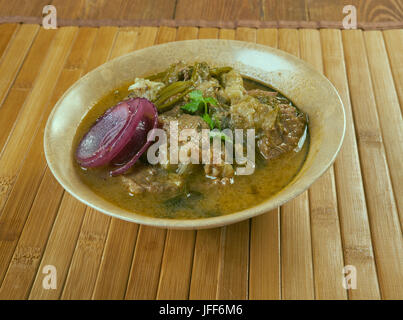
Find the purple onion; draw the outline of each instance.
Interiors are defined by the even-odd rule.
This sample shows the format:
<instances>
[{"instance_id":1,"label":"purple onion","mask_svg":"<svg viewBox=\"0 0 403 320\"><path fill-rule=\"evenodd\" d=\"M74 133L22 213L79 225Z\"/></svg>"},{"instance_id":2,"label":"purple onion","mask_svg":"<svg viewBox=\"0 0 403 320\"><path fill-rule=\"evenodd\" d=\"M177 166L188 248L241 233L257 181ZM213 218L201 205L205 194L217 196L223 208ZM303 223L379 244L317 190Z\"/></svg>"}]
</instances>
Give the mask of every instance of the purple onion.
<instances>
[{"instance_id":1,"label":"purple onion","mask_svg":"<svg viewBox=\"0 0 403 320\"><path fill-rule=\"evenodd\" d=\"M106 111L96 122L84 136L77 147L76 154L76 161L83 167L96 167L106 165L110 163L114 165L123 165L109 173L114 176L124 173L131 167L146 150L151 142L147 142L147 132L156 127L158 123L158 114L154 105L146 99L142 98L136 98L123 101Z\"/></svg>"}]
</instances>

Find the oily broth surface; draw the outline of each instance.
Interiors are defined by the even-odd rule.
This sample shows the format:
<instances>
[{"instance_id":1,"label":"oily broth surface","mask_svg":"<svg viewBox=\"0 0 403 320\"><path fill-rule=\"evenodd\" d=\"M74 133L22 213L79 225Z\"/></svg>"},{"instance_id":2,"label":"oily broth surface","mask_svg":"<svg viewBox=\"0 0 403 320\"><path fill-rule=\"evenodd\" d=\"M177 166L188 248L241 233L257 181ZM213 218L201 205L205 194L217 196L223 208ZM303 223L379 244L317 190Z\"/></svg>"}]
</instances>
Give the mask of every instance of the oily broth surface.
<instances>
[{"instance_id":1,"label":"oily broth surface","mask_svg":"<svg viewBox=\"0 0 403 320\"><path fill-rule=\"evenodd\" d=\"M252 207L271 197L285 187L301 169L309 149L309 134L302 149L298 153L292 152L284 154L280 157L265 164L256 157L257 164L254 174L247 176L235 176L234 184L225 186L221 185L214 185L204 175L204 171L201 165L190 177L187 181L188 189L202 194L202 196L185 202L179 201L171 201L175 194L169 193L154 194L145 192L139 195L130 195L127 190L120 182L120 177L110 177L108 168L96 168L86 169L82 168L74 161L76 171L83 182L89 186L98 195L120 207L144 215L167 218L200 218L224 215ZM81 139L93 124L106 110L115 105L127 96L129 83L107 95L91 108L78 127L75 138L73 152ZM245 78L244 84L246 89L258 88L268 90L272 89Z\"/></svg>"}]
</instances>

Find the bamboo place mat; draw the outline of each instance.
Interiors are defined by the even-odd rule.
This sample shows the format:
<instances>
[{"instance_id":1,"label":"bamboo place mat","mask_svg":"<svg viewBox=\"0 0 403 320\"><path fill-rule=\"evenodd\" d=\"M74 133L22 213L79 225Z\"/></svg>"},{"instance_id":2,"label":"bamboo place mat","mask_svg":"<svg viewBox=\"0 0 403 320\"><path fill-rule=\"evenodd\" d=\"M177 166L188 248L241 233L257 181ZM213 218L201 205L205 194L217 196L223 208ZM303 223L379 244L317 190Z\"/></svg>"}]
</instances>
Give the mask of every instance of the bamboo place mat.
<instances>
[{"instance_id":1,"label":"bamboo place mat","mask_svg":"<svg viewBox=\"0 0 403 320\"><path fill-rule=\"evenodd\" d=\"M0 298L9 299L344 299L403 299L403 186L402 153L403 141L401 106L403 99L403 30L372 31L324 29L255 29L249 28L227 29L184 27L175 28L169 27L63 27L56 30L45 30L36 25L2 24L0 28L0 149ZM58 184L47 167L43 150L43 132L50 110L68 87L90 70L110 59L158 43L187 39L218 38L256 42L278 48L300 57L325 74L338 89L346 109L347 129L343 147L334 164L308 191L277 209L247 221L221 228L201 231L176 231L152 228L122 221L97 212L74 199ZM342 285L343 267L348 265L356 267L357 289L346 290ZM45 289L43 285L50 264L57 269L56 289Z\"/></svg>"}]
</instances>

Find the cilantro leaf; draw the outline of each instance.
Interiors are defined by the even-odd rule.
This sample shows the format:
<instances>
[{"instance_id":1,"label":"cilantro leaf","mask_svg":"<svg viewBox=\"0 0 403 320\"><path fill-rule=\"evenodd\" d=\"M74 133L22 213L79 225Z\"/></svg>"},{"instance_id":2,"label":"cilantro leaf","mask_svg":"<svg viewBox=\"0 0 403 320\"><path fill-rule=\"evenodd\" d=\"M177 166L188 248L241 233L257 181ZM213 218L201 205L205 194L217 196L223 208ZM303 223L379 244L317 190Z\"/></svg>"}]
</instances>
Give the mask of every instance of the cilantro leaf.
<instances>
[{"instance_id":1,"label":"cilantro leaf","mask_svg":"<svg viewBox=\"0 0 403 320\"><path fill-rule=\"evenodd\" d=\"M181 109L190 113L194 113L198 111L200 104L200 102L196 101L192 101L181 107Z\"/></svg>"},{"instance_id":2,"label":"cilantro leaf","mask_svg":"<svg viewBox=\"0 0 403 320\"><path fill-rule=\"evenodd\" d=\"M202 117L205 122L209 125L211 129L214 129L214 121L213 121L208 113L204 113Z\"/></svg>"},{"instance_id":3,"label":"cilantro leaf","mask_svg":"<svg viewBox=\"0 0 403 320\"><path fill-rule=\"evenodd\" d=\"M219 105L218 104L216 100L217 99L215 99L211 97L208 97L204 98L204 100L205 102L215 106Z\"/></svg>"},{"instance_id":4,"label":"cilantro leaf","mask_svg":"<svg viewBox=\"0 0 403 320\"><path fill-rule=\"evenodd\" d=\"M200 108L202 104L204 107L204 112L202 116L204 120L210 127L212 130L216 127L221 128L220 122L212 119L209 114L209 110L208 105L218 106L218 102L212 97L203 97L203 92L200 90L194 90L188 94L189 98L190 98L190 102L181 107L181 109L187 112L192 114L196 113Z\"/></svg>"},{"instance_id":5,"label":"cilantro leaf","mask_svg":"<svg viewBox=\"0 0 403 320\"><path fill-rule=\"evenodd\" d=\"M203 92L200 90L195 90L189 93L189 97L192 101L193 100L197 101L202 102L203 98Z\"/></svg>"}]
</instances>

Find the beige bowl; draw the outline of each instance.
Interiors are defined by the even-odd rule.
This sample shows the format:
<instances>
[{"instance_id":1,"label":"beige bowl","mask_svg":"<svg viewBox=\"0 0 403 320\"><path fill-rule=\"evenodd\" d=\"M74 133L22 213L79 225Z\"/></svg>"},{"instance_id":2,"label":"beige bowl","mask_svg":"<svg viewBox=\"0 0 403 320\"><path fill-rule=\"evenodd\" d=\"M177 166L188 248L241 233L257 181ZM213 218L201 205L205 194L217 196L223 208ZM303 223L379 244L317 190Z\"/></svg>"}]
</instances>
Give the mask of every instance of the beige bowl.
<instances>
[{"instance_id":1,"label":"beige bowl","mask_svg":"<svg viewBox=\"0 0 403 320\"><path fill-rule=\"evenodd\" d=\"M330 82L306 63L284 52L264 46L240 41L220 40L190 40L159 45L133 52L113 60L92 71L75 83L56 104L48 120L44 136L45 153L49 168L62 186L77 199L99 211L117 218L137 223L165 228L182 229L211 228L233 223L256 216L279 206L300 194L325 172L333 162L341 146L345 130L345 115L342 102L336 90ZM229 65L240 71L243 75L267 84L279 91L294 102L297 106L309 115L311 143L309 152L303 168L289 185L271 198L251 208L228 215L210 218L185 220L156 218L141 215L121 208L105 200L96 194L80 180L73 167L73 141L77 127L90 108L104 96L112 90L135 78L159 72L165 69L171 64L180 60L190 63L197 61L204 61L217 66Z\"/></svg>"}]
</instances>

